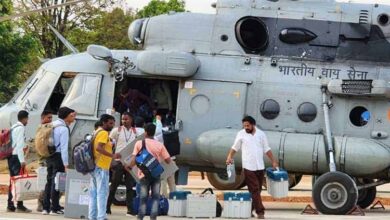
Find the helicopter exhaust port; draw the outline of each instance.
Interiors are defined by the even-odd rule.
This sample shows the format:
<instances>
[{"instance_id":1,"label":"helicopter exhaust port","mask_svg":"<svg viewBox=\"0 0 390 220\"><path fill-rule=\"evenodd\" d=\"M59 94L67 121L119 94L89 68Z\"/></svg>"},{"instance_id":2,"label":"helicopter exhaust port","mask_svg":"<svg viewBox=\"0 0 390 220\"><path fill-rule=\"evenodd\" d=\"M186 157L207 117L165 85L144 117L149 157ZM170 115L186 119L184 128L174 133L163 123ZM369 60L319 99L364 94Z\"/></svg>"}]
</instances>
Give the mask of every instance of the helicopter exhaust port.
<instances>
[{"instance_id":1,"label":"helicopter exhaust port","mask_svg":"<svg viewBox=\"0 0 390 220\"><path fill-rule=\"evenodd\" d=\"M265 23L260 19L256 17L244 17L239 20L236 24L235 28L236 38L239 43L246 53L256 54L267 49L268 45L269 38L269 34L268 29Z\"/></svg>"},{"instance_id":2,"label":"helicopter exhaust port","mask_svg":"<svg viewBox=\"0 0 390 220\"><path fill-rule=\"evenodd\" d=\"M131 44L135 45L139 45L144 43L144 41L146 29L147 24L149 19L137 19L130 24L128 31L128 36L130 40Z\"/></svg>"}]
</instances>

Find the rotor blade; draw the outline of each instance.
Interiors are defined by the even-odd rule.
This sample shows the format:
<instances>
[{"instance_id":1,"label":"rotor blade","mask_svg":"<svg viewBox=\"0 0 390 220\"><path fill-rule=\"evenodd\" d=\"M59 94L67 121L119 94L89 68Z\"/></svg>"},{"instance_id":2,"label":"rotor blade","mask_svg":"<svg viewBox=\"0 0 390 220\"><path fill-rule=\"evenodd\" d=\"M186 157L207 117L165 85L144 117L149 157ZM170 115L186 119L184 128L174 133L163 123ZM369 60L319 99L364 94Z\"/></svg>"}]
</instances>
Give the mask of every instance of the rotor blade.
<instances>
[{"instance_id":1,"label":"rotor blade","mask_svg":"<svg viewBox=\"0 0 390 220\"><path fill-rule=\"evenodd\" d=\"M67 48L74 54L76 54L80 52L62 35L55 29L52 25L48 24L49 27L59 39L66 47Z\"/></svg>"},{"instance_id":2,"label":"rotor blade","mask_svg":"<svg viewBox=\"0 0 390 220\"><path fill-rule=\"evenodd\" d=\"M38 57L39 61L42 63L44 63L52 59L48 58L44 58Z\"/></svg>"},{"instance_id":3,"label":"rotor blade","mask_svg":"<svg viewBox=\"0 0 390 220\"><path fill-rule=\"evenodd\" d=\"M60 4L53 5L48 7L37 9L25 12L18 14L6 16L1 16L0 18L0 22L6 21L12 19L29 15L31 14L40 12L48 10L53 9L60 7L66 6L83 2L89 1L91 0L77 0L73 1Z\"/></svg>"}]
</instances>

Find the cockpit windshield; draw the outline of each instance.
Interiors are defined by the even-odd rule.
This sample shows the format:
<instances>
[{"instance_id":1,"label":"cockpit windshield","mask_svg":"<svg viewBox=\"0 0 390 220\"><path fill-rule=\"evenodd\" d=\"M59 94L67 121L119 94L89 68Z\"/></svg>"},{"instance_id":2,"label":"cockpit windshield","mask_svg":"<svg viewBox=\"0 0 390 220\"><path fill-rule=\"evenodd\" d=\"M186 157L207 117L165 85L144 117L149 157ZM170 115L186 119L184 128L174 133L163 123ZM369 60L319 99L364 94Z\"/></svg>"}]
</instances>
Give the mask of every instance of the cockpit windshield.
<instances>
[{"instance_id":1,"label":"cockpit windshield","mask_svg":"<svg viewBox=\"0 0 390 220\"><path fill-rule=\"evenodd\" d=\"M40 106L49 98L47 94L56 85L50 82L56 82L58 79L58 75L50 72L45 71L41 68L36 74L36 75L25 87L16 100L16 102L20 104L24 107L28 109L35 108L42 108L45 106Z\"/></svg>"},{"instance_id":2,"label":"cockpit windshield","mask_svg":"<svg viewBox=\"0 0 390 220\"><path fill-rule=\"evenodd\" d=\"M40 68L32 74L24 84L20 87L18 91L11 100L12 102L16 103L21 101L21 96L27 92L27 86L32 86L33 79L34 80L36 80L38 74L39 75L43 70L44 69Z\"/></svg>"}]
</instances>

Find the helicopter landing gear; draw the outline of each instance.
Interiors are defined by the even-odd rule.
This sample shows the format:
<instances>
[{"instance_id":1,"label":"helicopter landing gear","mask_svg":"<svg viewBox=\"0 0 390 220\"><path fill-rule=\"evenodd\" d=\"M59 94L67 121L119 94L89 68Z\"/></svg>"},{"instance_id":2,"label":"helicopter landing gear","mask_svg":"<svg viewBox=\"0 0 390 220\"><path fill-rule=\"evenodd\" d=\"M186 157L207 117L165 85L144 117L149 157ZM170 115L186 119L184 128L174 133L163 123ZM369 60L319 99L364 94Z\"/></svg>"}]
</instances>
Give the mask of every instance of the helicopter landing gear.
<instances>
[{"instance_id":1,"label":"helicopter landing gear","mask_svg":"<svg viewBox=\"0 0 390 220\"><path fill-rule=\"evenodd\" d=\"M377 191L375 186L368 188L360 189L358 193L358 200L357 204L363 209L364 209L370 206L374 201L375 200ZM357 179L357 181L356 181L358 185L369 184L375 182L371 179L368 179L364 178L362 179Z\"/></svg>"},{"instance_id":2,"label":"helicopter landing gear","mask_svg":"<svg viewBox=\"0 0 390 220\"><path fill-rule=\"evenodd\" d=\"M358 190L356 184L352 178L345 174L337 171L333 172L329 172L324 174L318 178L314 185L312 195L314 203L318 211L324 214L342 215L346 214L356 206L358 199Z\"/></svg>"}]
</instances>

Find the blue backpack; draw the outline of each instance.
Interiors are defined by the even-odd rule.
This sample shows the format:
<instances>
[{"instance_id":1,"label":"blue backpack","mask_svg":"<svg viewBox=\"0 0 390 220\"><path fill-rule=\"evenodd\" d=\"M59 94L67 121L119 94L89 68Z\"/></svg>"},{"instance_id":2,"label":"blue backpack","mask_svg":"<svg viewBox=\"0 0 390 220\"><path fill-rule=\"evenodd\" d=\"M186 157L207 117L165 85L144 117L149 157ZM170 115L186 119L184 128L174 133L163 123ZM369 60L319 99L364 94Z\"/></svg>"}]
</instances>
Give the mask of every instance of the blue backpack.
<instances>
[{"instance_id":1,"label":"blue backpack","mask_svg":"<svg viewBox=\"0 0 390 220\"><path fill-rule=\"evenodd\" d=\"M95 161L93 149L94 150L93 144L95 139L95 138L101 130L91 137L89 134L83 141L82 141L76 145L73 149L73 158L74 164L76 171L81 173L84 175L94 171L96 166Z\"/></svg>"},{"instance_id":2,"label":"blue backpack","mask_svg":"<svg viewBox=\"0 0 390 220\"><path fill-rule=\"evenodd\" d=\"M157 158L156 158L151 154L150 154L146 148L146 144L145 140L146 139L142 140L142 147L139 153L137 154L136 159L136 163L137 167L141 170L145 177L149 179L154 178L159 178L161 174L162 174L164 170Z\"/></svg>"}]
</instances>

